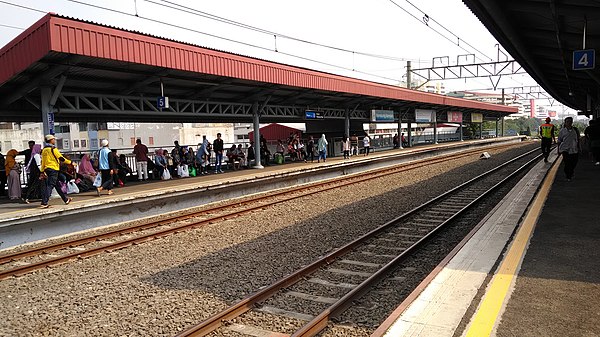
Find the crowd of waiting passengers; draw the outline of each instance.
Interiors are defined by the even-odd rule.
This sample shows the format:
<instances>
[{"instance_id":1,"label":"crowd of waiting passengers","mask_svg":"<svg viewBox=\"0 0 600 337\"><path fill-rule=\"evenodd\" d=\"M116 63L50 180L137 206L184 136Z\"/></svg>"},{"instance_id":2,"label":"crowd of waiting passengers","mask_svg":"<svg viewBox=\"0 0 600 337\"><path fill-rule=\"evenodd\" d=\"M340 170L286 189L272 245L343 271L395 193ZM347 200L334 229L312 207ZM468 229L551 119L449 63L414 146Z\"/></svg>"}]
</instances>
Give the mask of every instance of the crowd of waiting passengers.
<instances>
[{"instance_id":1,"label":"crowd of waiting passengers","mask_svg":"<svg viewBox=\"0 0 600 337\"><path fill-rule=\"evenodd\" d=\"M220 132L211 144L205 136L196 149L191 146L180 146L176 140L172 150L156 149L152 157L147 147L138 138L131 154L135 157L135 171L128 163L126 154L111 150L107 139L101 141L99 150L81 157L79 165L75 164L68 155L60 153L55 144L56 138L52 135L45 136L43 145L30 140L28 149L21 151L12 148L4 157L0 152L0 196L5 194L7 184L10 201L29 203L33 200L41 200L41 208L47 208L49 199L54 196L59 197L67 204L73 200L67 195L81 192L96 191L98 196L104 191L111 196L113 188L122 187L129 181L146 181L152 179L168 180L174 178L183 178L212 173L217 174L223 173L224 166L237 170L249 167L256 159L253 142L245 149L240 144L225 148ZM261 164L268 165L272 162L282 164L286 155L293 161L325 161L327 157L327 148L328 142L324 135L315 141L312 136L305 142L293 132L286 141L278 140L274 154L269 149L265 137L260 136ZM26 171L27 186L23 190L21 178ZM17 155L24 155L24 162L16 162Z\"/></svg>"}]
</instances>

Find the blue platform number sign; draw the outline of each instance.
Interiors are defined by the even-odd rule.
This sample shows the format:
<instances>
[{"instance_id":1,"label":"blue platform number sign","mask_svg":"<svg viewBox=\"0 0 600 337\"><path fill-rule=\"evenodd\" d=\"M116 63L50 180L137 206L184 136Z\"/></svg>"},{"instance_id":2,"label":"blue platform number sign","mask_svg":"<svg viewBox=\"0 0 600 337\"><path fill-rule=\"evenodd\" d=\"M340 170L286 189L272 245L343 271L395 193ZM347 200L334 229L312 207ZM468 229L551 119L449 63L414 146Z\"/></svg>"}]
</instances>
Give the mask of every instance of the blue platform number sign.
<instances>
[{"instance_id":1,"label":"blue platform number sign","mask_svg":"<svg viewBox=\"0 0 600 337\"><path fill-rule=\"evenodd\" d=\"M161 109L164 109L169 108L169 101L168 97L162 96L157 98L157 107Z\"/></svg>"},{"instance_id":2,"label":"blue platform number sign","mask_svg":"<svg viewBox=\"0 0 600 337\"><path fill-rule=\"evenodd\" d=\"M595 49L588 49L586 50L577 50L573 52L573 70L587 70L595 68Z\"/></svg>"},{"instance_id":3,"label":"blue platform number sign","mask_svg":"<svg viewBox=\"0 0 600 337\"><path fill-rule=\"evenodd\" d=\"M305 119L324 119L323 113L321 112L315 111L311 111L307 110L306 112L305 110Z\"/></svg>"}]
</instances>

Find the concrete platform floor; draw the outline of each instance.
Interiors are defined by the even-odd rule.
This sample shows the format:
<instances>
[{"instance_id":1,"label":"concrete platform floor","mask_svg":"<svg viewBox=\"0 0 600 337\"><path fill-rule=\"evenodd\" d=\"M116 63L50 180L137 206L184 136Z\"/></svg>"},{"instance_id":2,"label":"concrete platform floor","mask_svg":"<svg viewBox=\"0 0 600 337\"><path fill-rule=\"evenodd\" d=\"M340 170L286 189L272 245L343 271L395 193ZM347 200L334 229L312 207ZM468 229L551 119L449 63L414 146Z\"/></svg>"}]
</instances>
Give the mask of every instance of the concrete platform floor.
<instances>
[{"instance_id":1,"label":"concrete platform floor","mask_svg":"<svg viewBox=\"0 0 600 337\"><path fill-rule=\"evenodd\" d=\"M528 336L587 337L600 336L600 166L595 166L588 158L580 158L574 178L570 183L566 181L563 171L564 163L562 163L539 218L515 284L515 288L507 304L496 333L498 337Z\"/></svg>"}]
</instances>

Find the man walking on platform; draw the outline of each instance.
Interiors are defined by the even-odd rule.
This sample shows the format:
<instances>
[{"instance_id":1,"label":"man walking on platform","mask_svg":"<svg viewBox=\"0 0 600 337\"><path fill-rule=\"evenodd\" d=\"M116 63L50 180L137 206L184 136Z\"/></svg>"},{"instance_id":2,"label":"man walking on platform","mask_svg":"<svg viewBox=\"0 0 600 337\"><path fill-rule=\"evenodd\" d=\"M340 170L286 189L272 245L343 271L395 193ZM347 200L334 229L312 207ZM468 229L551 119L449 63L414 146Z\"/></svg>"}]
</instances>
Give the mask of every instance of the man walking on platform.
<instances>
[{"instance_id":1,"label":"man walking on platform","mask_svg":"<svg viewBox=\"0 0 600 337\"><path fill-rule=\"evenodd\" d=\"M223 173L222 169L221 168L223 157L224 143L221 137L221 133L217 133L217 137L213 142L213 149L215 153L215 174L218 173Z\"/></svg>"},{"instance_id":2,"label":"man walking on platform","mask_svg":"<svg viewBox=\"0 0 600 337\"><path fill-rule=\"evenodd\" d=\"M142 145L141 139L137 139L133 151L134 156L135 154L136 163L136 167L139 181L144 181L148 179L148 168L147 164L148 160L148 149L143 143Z\"/></svg>"},{"instance_id":3,"label":"man walking on platform","mask_svg":"<svg viewBox=\"0 0 600 337\"><path fill-rule=\"evenodd\" d=\"M58 186L58 179L61 163L71 164L71 161L62 155L55 146L56 139L54 135L45 135L46 143L42 151L41 158L41 174L40 172L41 179L45 181L45 186L42 186L42 200L40 208L48 208L49 204L48 203L53 189L55 189L65 204L69 204L72 200L72 198L68 198Z\"/></svg>"},{"instance_id":4,"label":"man walking on platform","mask_svg":"<svg viewBox=\"0 0 600 337\"><path fill-rule=\"evenodd\" d=\"M566 117L564 123L564 124L559 133L558 138L558 154L563 155L564 165L564 171L566 175L567 181L571 181L574 174L574 170L578 162L579 144L579 130L575 127L573 127L573 117Z\"/></svg>"},{"instance_id":5,"label":"man walking on platform","mask_svg":"<svg viewBox=\"0 0 600 337\"><path fill-rule=\"evenodd\" d=\"M547 163L551 148L551 145L556 142L555 135L555 129L554 125L550 123L551 119L547 117L544 124L541 125L539 129L539 134L541 138L541 149L544 156L544 162Z\"/></svg>"}]
</instances>

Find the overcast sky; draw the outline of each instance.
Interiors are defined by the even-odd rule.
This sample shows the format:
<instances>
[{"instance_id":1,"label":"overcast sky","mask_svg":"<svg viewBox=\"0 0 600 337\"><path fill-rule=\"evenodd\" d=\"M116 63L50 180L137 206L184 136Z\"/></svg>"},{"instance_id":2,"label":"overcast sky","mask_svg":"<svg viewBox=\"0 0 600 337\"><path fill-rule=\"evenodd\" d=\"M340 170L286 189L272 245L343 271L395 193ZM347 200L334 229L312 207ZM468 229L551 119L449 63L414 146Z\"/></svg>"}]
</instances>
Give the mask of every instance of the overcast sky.
<instances>
[{"instance_id":1,"label":"overcast sky","mask_svg":"<svg viewBox=\"0 0 600 337\"><path fill-rule=\"evenodd\" d=\"M429 16L429 27L422 22L423 14L406 0L394 0L397 5L387 0L305 0L301 1L247 0L192 1L188 0L101 0L1 0L0 5L0 24L26 28L42 17L42 13L8 5L7 2L55 13L146 33L217 49L299 66L386 83L398 83L406 73L406 60L412 60L414 68L430 66L433 57L448 56L453 64L460 54L476 53L480 61L488 61L496 56L496 41L480 22L460 0L410 0L413 4ZM167 8L168 1L276 33L279 37L238 27L196 15ZM490 79L481 78L474 80L454 80L444 82L447 88L453 90L491 88ZM516 75L501 79L500 88L535 84L528 75ZM21 30L0 26L0 45L4 45L19 34ZM354 51L357 53L339 51L287 39L282 34L317 43ZM480 53L461 42L466 51L455 45L458 39L435 22L440 24L480 51ZM359 52L390 56L400 60L389 60L363 56ZM257 46L258 48L205 35L199 32L207 33ZM128 15L91 7L80 3L88 3L124 12ZM188 30L143 19L148 18L187 28ZM441 31L451 42L434 32L431 28ZM413 14L417 19L401 9L398 5ZM310 62L307 58L325 63ZM136 8L140 18L135 18ZM303 57L292 57L287 54Z\"/></svg>"}]
</instances>

